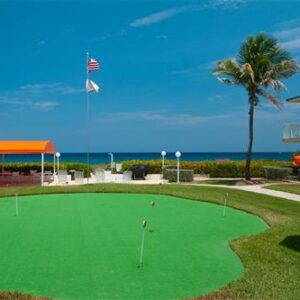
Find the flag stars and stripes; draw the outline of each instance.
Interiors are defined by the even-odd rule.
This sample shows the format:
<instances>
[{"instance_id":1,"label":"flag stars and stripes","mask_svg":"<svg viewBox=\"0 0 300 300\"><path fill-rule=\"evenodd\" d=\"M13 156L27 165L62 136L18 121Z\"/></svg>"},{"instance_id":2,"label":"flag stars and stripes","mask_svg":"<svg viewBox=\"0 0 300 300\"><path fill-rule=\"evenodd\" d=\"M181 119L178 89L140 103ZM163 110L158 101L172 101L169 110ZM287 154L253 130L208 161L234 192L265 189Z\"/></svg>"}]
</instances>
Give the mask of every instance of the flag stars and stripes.
<instances>
[{"instance_id":1,"label":"flag stars and stripes","mask_svg":"<svg viewBox=\"0 0 300 300\"><path fill-rule=\"evenodd\" d=\"M87 71L89 72L96 71L99 69L100 65L94 58L89 58L88 61Z\"/></svg>"}]
</instances>

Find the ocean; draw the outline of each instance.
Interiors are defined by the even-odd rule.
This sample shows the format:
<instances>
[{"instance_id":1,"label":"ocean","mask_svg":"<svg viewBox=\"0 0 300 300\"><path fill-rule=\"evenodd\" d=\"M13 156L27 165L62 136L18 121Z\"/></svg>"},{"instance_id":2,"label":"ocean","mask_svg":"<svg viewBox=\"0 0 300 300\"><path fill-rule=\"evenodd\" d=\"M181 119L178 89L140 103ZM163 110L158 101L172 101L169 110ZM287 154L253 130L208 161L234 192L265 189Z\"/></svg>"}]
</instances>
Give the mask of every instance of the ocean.
<instances>
[{"instance_id":1,"label":"ocean","mask_svg":"<svg viewBox=\"0 0 300 300\"><path fill-rule=\"evenodd\" d=\"M246 160L246 153L242 152L182 152L181 160L187 161L226 160ZM161 156L159 152L154 152L152 153L113 153L115 162L121 162L127 160L154 160L161 159ZM286 161L290 160L292 153L288 152L253 152L253 159L270 159L275 160ZM40 156L38 155L5 155L5 162L40 162ZM61 153L60 162L73 162L86 163L86 153ZM90 153L90 163L94 165L99 164L110 163L110 156L106 153ZM171 160L175 159L175 154L170 152L166 155L165 159L169 159ZM52 162L54 157L51 155L45 155L45 161Z\"/></svg>"}]
</instances>

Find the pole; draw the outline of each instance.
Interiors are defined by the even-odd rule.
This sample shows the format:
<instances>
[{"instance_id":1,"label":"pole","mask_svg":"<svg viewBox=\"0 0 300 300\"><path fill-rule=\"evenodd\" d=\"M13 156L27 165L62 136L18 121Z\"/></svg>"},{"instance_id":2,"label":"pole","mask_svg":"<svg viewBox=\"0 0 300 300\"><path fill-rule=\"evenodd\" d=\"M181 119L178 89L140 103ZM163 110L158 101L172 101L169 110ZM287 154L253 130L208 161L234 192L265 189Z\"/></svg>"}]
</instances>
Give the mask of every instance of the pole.
<instances>
[{"instance_id":1,"label":"pole","mask_svg":"<svg viewBox=\"0 0 300 300\"><path fill-rule=\"evenodd\" d=\"M41 156L41 186L43 186L44 182L44 153L42 153Z\"/></svg>"},{"instance_id":2,"label":"pole","mask_svg":"<svg viewBox=\"0 0 300 300\"><path fill-rule=\"evenodd\" d=\"M177 159L177 182L178 184L180 182L179 177L179 173L180 175L179 170L179 156Z\"/></svg>"},{"instance_id":3,"label":"pole","mask_svg":"<svg viewBox=\"0 0 300 300\"><path fill-rule=\"evenodd\" d=\"M87 159L88 171L90 168L90 96L88 91L86 91L87 97L87 133ZM89 54L87 51L87 80L89 80L89 73L88 68L89 58ZM87 182L88 184L89 182L89 175L88 173Z\"/></svg>"},{"instance_id":4,"label":"pole","mask_svg":"<svg viewBox=\"0 0 300 300\"><path fill-rule=\"evenodd\" d=\"M53 176L54 176L56 172L55 163L56 165L55 156L55 152L53 155Z\"/></svg>"},{"instance_id":5,"label":"pole","mask_svg":"<svg viewBox=\"0 0 300 300\"><path fill-rule=\"evenodd\" d=\"M225 217L226 212L227 202L229 195L227 192L224 198L223 214L223 217Z\"/></svg>"},{"instance_id":6,"label":"pole","mask_svg":"<svg viewBox=\"0 0 300 300\"><path fill-rule=\"evenodd\" d=\"M162 176L163 176L164 162L164 154L162 157Z\"/></svg>"},{"instance_id":7,"label":"pole","mask_svg":"<svg viewBox=\"0 0 300 300\"><path fill-rule=\"evenodd\" d=\"M15 208L16 210L15 211L17 217L18 215L18 195L16 192L15 197Z\"/></svg>"},{"instance_id":8,"label":"pole","mask_svg":"<svg viewBox=\"0 0 300 300\"><path fill-rule=\"evenodd\" d=\"M114 158L113 153L112 154L111 152L107 154L111 157L111 164L110 162L111 168L112 171L113 169Z\"/></svg>"},{"instance_id":9,"label":"pole","mask_svg":"<svg viewBox=\"0 0 300 300\"><path fill-rule=\"evenodd\" d=\"M57 157L57 172L58 172L60 167L59 162L59 157Z\"/></svg>"},{"instance_id":10,"label":"pole","mask_svg":"<svg viewBox=\"0 0 300 300\"><path fill-rule=\"evenodd\" d=\"M4 172L4 154L2 154L2 176Z\"/></svg>"},{"instance_id":11,"label":"pole","mask_svg":"<svg viewBox=\"0 0 300 300\"><path fill-rule=\"evenodd\" d=\"M143 265L143 261L144 249L145 233L147 225L147 220L144 220L143 223L142 239L141 242L141 250L140 255L139 266L137 266L141 268Z\"/></svg>"}]
</instances>

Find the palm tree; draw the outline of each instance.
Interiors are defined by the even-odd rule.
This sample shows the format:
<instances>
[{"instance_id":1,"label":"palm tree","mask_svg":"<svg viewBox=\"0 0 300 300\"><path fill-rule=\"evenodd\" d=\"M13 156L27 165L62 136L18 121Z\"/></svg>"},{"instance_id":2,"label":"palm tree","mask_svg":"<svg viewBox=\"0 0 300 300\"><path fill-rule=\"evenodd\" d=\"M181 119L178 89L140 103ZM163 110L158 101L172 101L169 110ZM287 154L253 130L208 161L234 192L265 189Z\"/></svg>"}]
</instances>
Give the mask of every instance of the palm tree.
<instances>
[{"instance_id":1,"label":"palm tree","mask_svg":"<svg viewBox=\"0 0 300 300\"><path fill-rule=\"evenodd\" d=\"M213 75L226 75L218 80L225 84L243 86L246 90L248 95L249 111L249 142L247 156L245 178L247 180L251 180L251 173L250 168L252 155L254 109L258 104L261 97L266 99L274 106L279 109L280 108L279 95L279 91L285 88L281 80L289 77L295 74L299 69L299 65L290 56L288 52L281 47L275 38L267 36L266 34L261 33L255 36L250 36L242 45L239 51L237 59L231 59L218 62ZM270 93L272 89L275 95Z\"/></svg>"}]
</instances>

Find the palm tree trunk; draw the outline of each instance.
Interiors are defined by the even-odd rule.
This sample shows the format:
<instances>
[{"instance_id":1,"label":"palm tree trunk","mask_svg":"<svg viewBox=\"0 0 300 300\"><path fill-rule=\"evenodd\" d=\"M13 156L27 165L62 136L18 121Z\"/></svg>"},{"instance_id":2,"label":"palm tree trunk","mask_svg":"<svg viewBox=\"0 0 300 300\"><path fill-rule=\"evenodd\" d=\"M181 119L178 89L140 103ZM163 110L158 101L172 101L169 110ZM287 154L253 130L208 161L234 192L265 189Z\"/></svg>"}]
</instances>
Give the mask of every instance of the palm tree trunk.
<instances>
[{"instance_id":1,"label":"palm tree trunk","mask_svg":"<svg viewBox=\"0 0 300 300\"><path fill-rule=\"evenodd\" d=\"M252 153L253 135L253 129L254 111L254 102L252 98L251 96L249 101L250 105L249 112L249 140L247 156L246 164L245 177L246 180L251 180L251 167Z\"/></svg>"}]
</instances>

